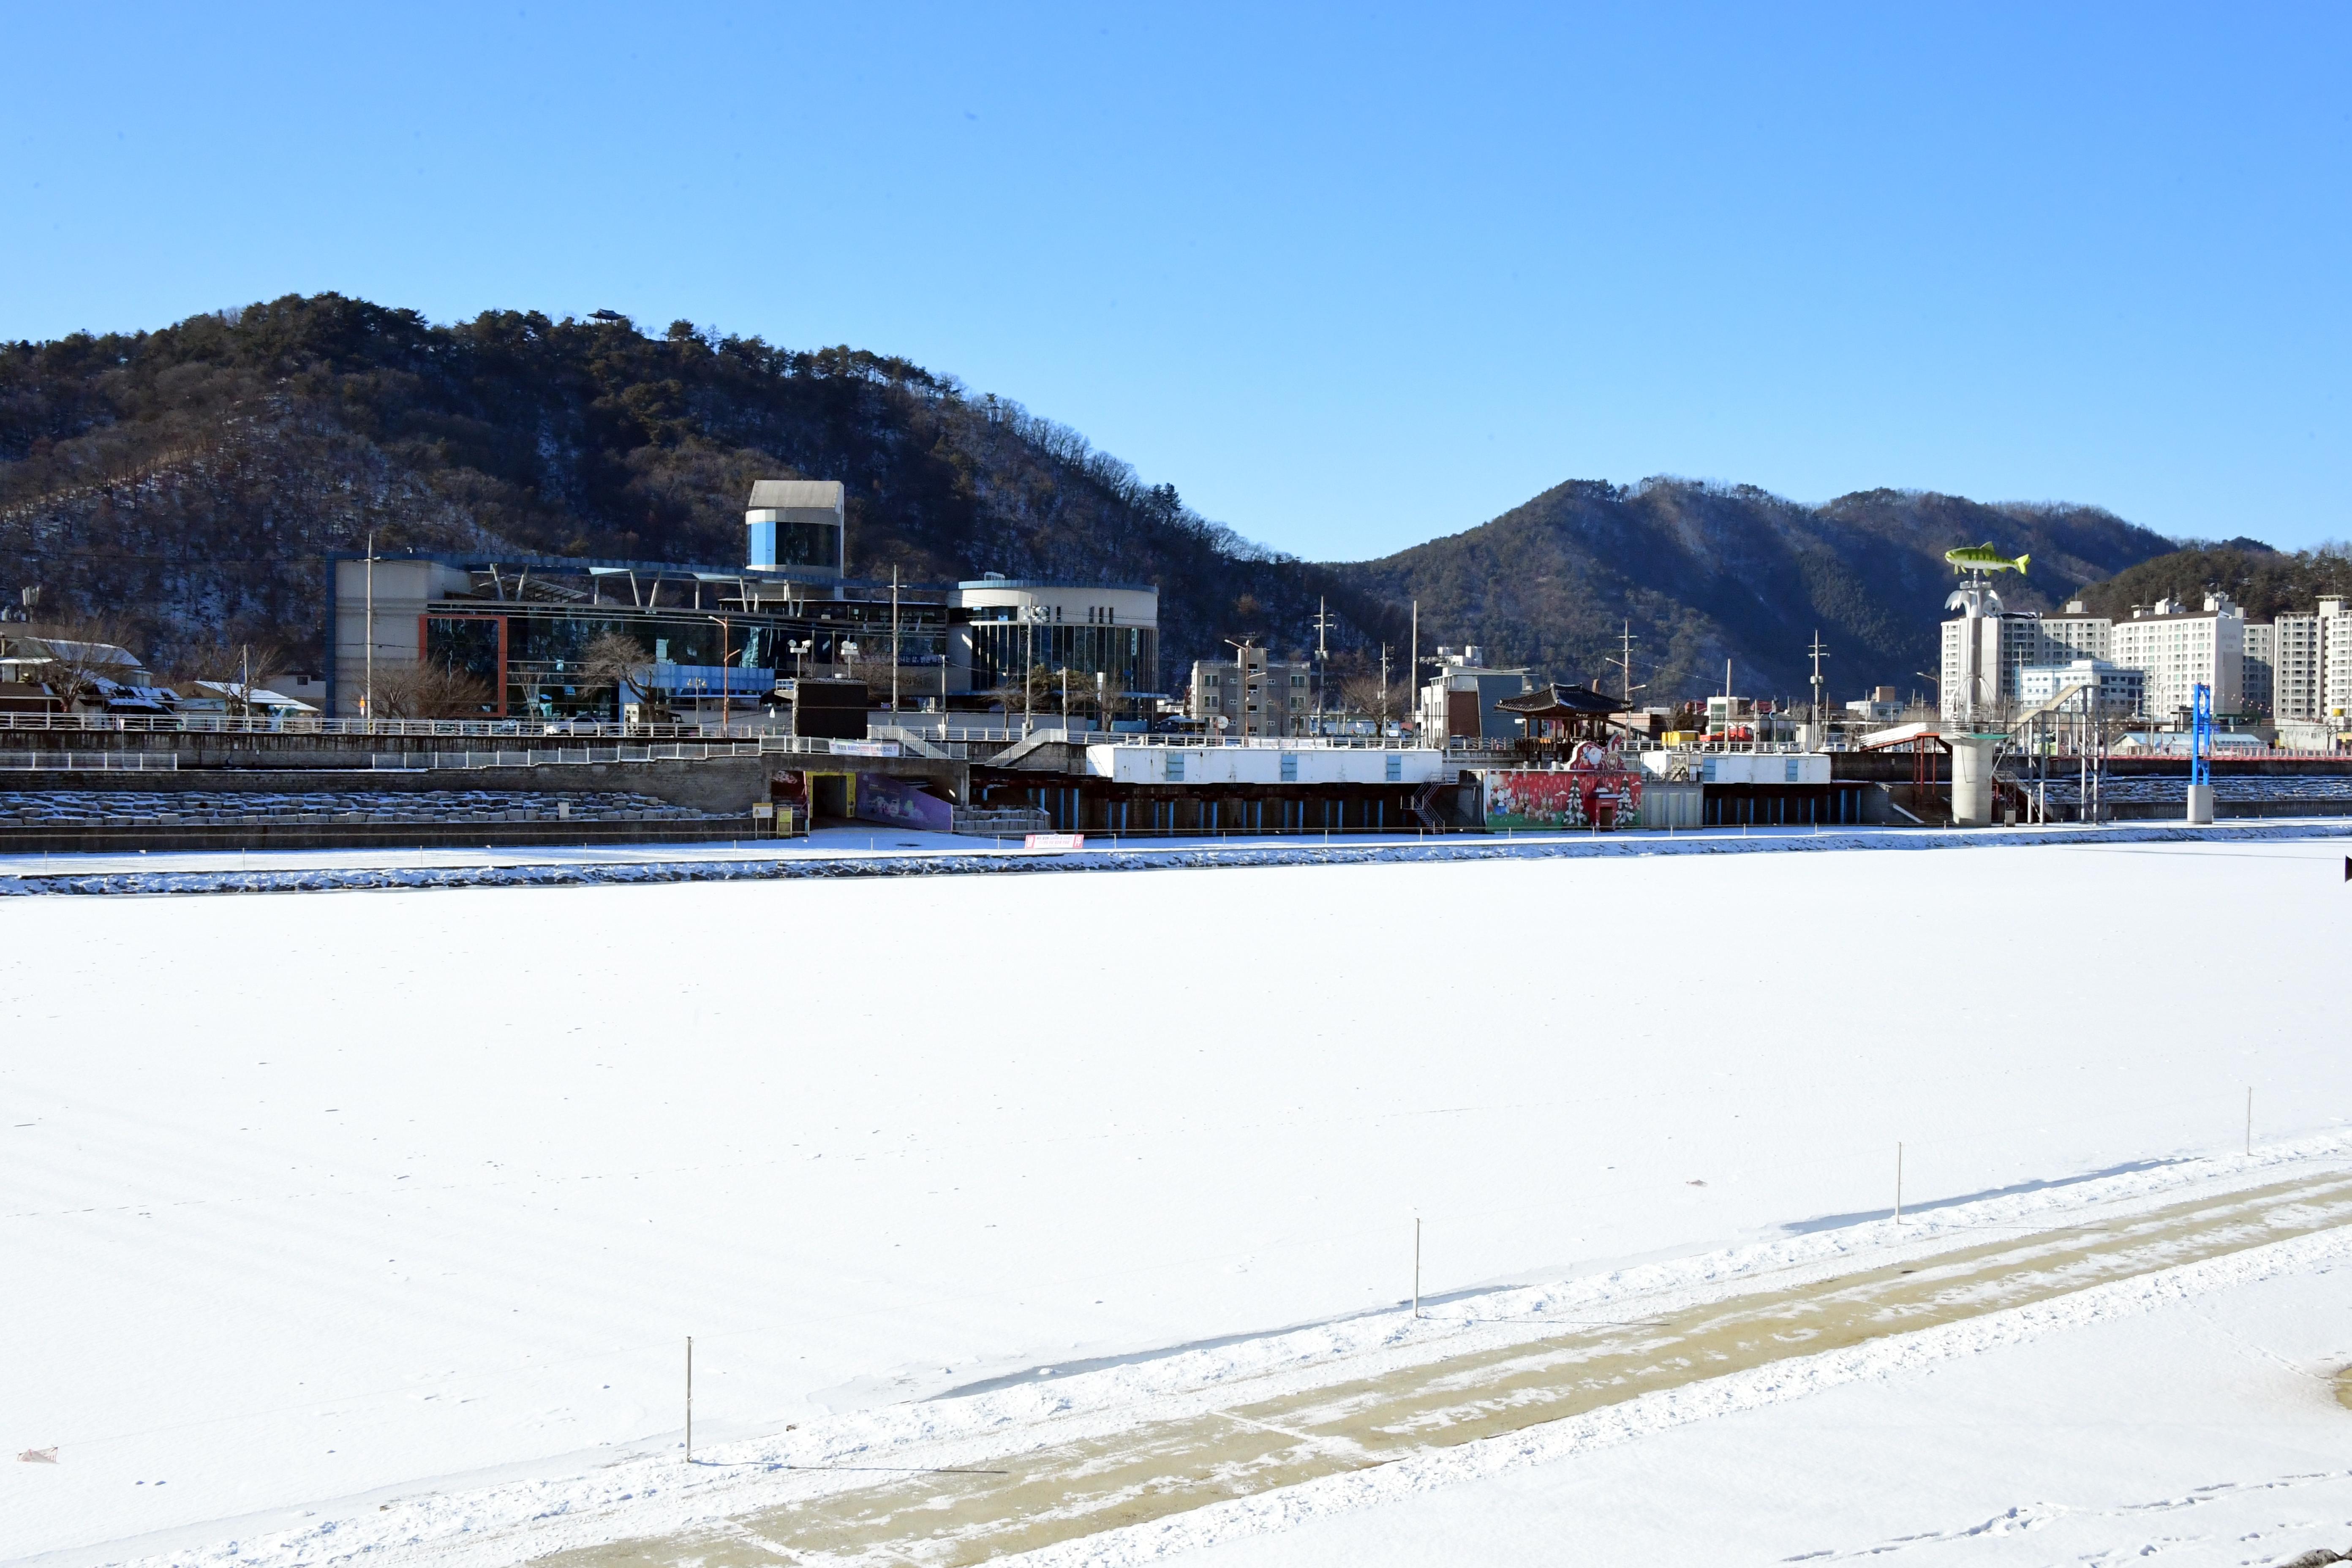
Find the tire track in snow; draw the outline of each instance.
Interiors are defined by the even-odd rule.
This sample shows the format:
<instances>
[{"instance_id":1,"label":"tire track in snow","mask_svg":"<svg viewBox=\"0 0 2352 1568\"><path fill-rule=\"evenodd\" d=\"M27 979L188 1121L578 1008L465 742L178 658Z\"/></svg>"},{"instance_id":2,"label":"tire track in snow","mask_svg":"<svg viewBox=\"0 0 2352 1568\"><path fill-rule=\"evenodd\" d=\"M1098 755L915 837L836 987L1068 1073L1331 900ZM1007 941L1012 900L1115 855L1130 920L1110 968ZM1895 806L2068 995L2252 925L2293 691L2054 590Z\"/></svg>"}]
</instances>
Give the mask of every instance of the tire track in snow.
<instances>
[{"instance_id":1,"label":"tire track in snow","mask_svg":"<svg viewBox=\"0 0 2352 1568\"><path fill-rule=\"evenodd\" d=\"M701 1568L766 1568L772 1563L971 1563L1066 1542L1328 1477L1366 1470L1668 1392L2072 1295L2096 1287L2352 1225L2352 1176L2338 1173L2193 1199L2131 1215L1989 1241L1885 1267L1665 1311L1640 1323L1549 1332L1389 1371L1255 1398L1244 1384L1186 1415L1082 1437L1056 1439L1050 1419L1027 1427L992 1459L1005 1474L921 1474L763 1508L657 1538L566 1551L534 1560L547 1568L619 1568L693 1563Z\"/></svg>"}]
</instances>

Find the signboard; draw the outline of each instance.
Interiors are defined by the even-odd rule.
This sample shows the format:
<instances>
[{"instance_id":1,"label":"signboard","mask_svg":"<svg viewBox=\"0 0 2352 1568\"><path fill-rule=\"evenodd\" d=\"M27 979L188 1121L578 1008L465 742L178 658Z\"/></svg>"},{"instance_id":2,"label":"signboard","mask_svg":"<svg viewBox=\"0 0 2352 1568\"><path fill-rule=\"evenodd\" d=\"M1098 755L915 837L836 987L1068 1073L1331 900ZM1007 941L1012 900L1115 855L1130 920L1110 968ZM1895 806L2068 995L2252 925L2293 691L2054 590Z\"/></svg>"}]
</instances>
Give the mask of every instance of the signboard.
<instances>
[{"instance_id":1,"label":"signboard","mask_svg":"<svg viewBox=\"0 0 2352 1568\"><path fill-rule=\"evenodd\" d=\"M948 833L953 829L952 805L913 784L874 773L858 774L856 784L856 816L862 820L932 832Z\"/></svg>"},{"instance_id":2,"label":"signboard","mask_svg":"<svg viewBox=\"0 0 2352 1568\"><path fill-rule=\"evenodd\" d=\"M1622 765L1622 755L1588 742L1578 747L1567 770L1496 772L1486 775L1486 821L1489 826L1640 827L1643 774Z\"/></svg>"},{"instance_id":3,"label":"signboard","mask_svg":"<svg viewBox=\"0 0 2352 1568\"><path fill-rule=\"evenodd\" d=\"M1084 847L1084 834L1045 833L1025 835L1024 847L1030 850L1058 851L1081 850Z\"/></svg>"},{"instance_id":4,"label":"signboard","mask_svg":"<svg viewBox=\"0 0 2352 1568\"><path fill-rule=\"evenodd\" d=\"M899 742L835 739L829 748L831 754L837 755L896 758L902 754Z\"/></svg>"}]
</instances>

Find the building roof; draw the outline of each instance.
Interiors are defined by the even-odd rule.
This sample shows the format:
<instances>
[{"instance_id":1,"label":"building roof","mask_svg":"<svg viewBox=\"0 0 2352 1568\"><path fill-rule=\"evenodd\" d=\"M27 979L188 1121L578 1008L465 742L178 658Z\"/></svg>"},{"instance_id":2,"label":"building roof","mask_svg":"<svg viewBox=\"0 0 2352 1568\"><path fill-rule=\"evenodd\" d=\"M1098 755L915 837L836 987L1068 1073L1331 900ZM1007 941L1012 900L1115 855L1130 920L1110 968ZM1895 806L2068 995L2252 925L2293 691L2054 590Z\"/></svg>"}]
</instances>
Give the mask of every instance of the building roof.
<instances>
[{"instance_id":1,"label":"building roof","mask_svg":"<svg viewBox=\"0 0 2352 1568\"><path fill-rule=\"evenodd\" d=\"M845 502L845 485L839 480L795 480L764 479L753 483L748 506L751 510L842 510Z\"/></svg>"},{"instance_id":2,"label":"building roof","mask_svg":"<svg viewBox=\"0 0 2352 1568\"><path fill-rule=\"evenodd\" d=\"M1001 590L1049 591L1076 593L1096 590L1156 594L1160 591L1155 584L1140 583L1102 583L1091 584L1022 578L984 578L977 580L959 581L954 586L963 591Z\"/></svg>"},{"instance_id":3,"label":"building roof","mask_svg":"<svg viewBox=\"0 0 2352 1568\"><path fill-rule=\"evenodd\" d=\"M1622 701L1585 686L1550 683L1517 696L1500 699L1493 706L1498 710L1532 718L1604 717L1634 710Z\"/></svg>"}]
</instances>

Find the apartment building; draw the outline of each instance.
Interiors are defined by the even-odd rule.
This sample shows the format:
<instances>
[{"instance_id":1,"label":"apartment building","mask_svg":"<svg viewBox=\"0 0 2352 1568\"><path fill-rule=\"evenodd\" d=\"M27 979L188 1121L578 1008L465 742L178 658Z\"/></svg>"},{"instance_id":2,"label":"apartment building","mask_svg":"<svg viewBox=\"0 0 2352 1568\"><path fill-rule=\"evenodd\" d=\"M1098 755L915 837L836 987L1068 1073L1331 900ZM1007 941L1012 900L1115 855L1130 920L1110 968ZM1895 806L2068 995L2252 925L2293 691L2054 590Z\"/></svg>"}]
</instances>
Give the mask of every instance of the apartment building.
<instances>
[{"instance_id":1,"label":"apartment building","mask_svg":"<svg viewBox=\"0 0 2352 1568\"><path fill-rule=\"evenodd\" d=\"M2223 595L2210 595L2200 610L2189 610L2181 601L2167 599L2113 625L2110 642L2113 663L2140 670L2146 678L2142 711L2152 720L2166 721L2191 708L2195 685L2209 686L2216 713L2242 712L2243 700L2244 621L2241 610Z\"/></svg>"},{"instance_id":2,"label":"apartment building","mask_svg":"<svg viewBox=\"0 0 2352 1568\"><path fill-rule=\"evenodd\" d=\"M2271 713L2281 724L2327 725L2352 710L2352 616L2346 614L2347 600L2337 597L2319 598L2315 612L2279 614L2273 625L2270 641Z\"/></svg>"},{"instance_id":3,"label":"apartment building","mask_svg":"<svg viewBox=\"0 0 2352 1568\"><path fill-rule=\"evenodd\" d=\"M2245 646L2242 665L2242 708L2246 712L2271 713L2274 700L2275 624L2249 624L2244 626Z\"/></svg>"},{"instance_id":4,"label":"apartment building","mask_svg":"<svg viewBox=\"0 0 2352 1568\"><path fill-rule=\"evenodd\" d=\"M2111 660L2114 624L2106 617L2089 615L2081 601L2071 602L2060 615L2005 611L1990 588L1965 588L1947 601L1962 614L1943 623L1939 690L1941 714L1947 723L1989 722L2014 710L2021 699L2023 672L2030 668L2069 665L2080 659Z\"/></svg>"},{"instance_id":5,"label":"apartment building","mask_svg":"<svg viewBox=\"0 0 2352 1568\"><path fill-rule=\"evenodd\" d=\"M1187 710L1189 715L1230 738L1277 737L1306 732L1316 708L1316 674L1312 664L1271 660L1264 647L1238 649L1235 660L1196 660L1192 668Z\"/></svg>"}]
</instances>

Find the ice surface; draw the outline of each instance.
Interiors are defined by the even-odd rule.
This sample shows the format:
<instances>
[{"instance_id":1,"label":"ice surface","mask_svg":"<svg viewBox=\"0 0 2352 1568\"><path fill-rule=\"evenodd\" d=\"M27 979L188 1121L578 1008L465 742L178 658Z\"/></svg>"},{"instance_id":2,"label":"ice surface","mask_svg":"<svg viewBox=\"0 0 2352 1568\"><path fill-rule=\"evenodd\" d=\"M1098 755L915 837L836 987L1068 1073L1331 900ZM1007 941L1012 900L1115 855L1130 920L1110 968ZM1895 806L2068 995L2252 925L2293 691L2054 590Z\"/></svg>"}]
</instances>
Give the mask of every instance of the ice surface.
<instances>
[{"instance_id":1,"label":"ice surface","mask_svg":"<svg viewBox=\"0 0 2352 1568\"><path fill-rule=\"evenodd\" d=\"M1417 1211L1430 1293L1567 1276L1887 1206L1899 1138L1915 1203L2238 1143L2251 1083L2261 1140L2337 1127L2352 1100L2352 1066L2331 1027L2345 931L2340 843L2289 842L1293 868L1121 874L13 901L1 967L14 1007L0 1091L0 1173L6 1184L0 1447L58 1448L58 1463L0 1468L0 1556L88 1562L279 1528L329 1500L384 1500L514 1475L567 1476L677 1441L683 1336L695 1334L698 1445L1066 1363L1334 1318L1405 1296Z\"/></svg>"}]
</instances>

